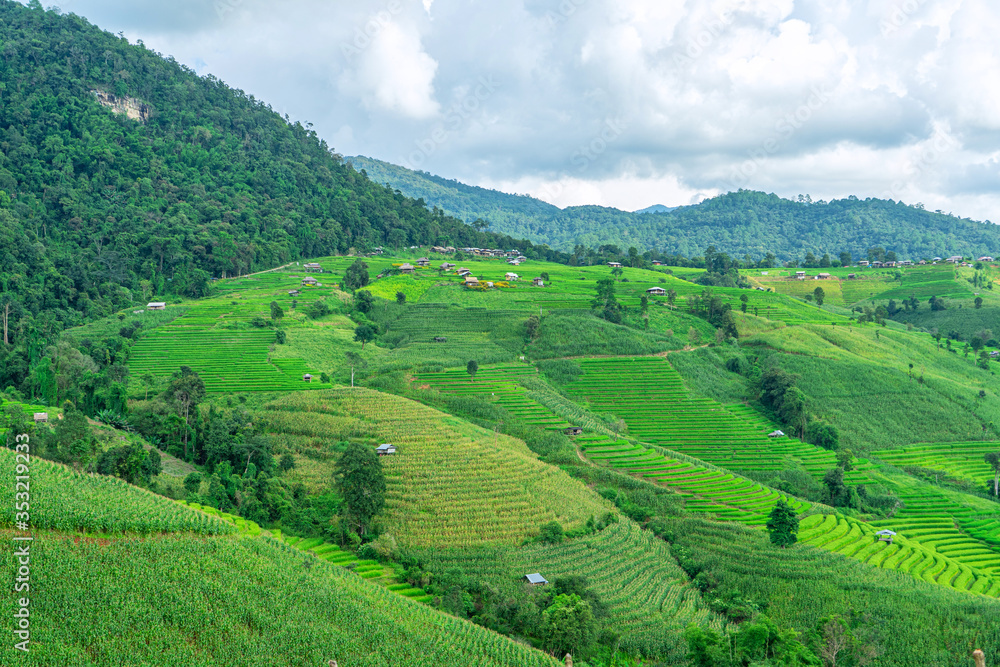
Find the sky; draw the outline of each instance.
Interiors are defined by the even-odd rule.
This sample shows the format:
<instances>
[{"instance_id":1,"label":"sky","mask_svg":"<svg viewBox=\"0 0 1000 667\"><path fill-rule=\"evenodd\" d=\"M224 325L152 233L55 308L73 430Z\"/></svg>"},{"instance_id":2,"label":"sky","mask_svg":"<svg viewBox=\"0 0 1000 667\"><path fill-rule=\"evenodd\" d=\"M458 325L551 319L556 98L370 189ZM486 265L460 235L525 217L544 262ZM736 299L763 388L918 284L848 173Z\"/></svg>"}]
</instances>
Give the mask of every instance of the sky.
<instances>
[{"instance_id":1,"label":"sky","mask_svg":"<svg viewBox=\"0 0 1000 667\"><path fill-rule=\"evenodd\" d=\"M1000 220L1000 2L985 0L358 0L347 2L236 0L63 0L59 9L75 14L256 96L293 121L307 122L342 155L365 155L476 185L535 196L560 206L594 204L633 210L656 204L678 206L742 188L827 200L850 196L888 198L975 219Z\"/></svg>"}]
</instances>

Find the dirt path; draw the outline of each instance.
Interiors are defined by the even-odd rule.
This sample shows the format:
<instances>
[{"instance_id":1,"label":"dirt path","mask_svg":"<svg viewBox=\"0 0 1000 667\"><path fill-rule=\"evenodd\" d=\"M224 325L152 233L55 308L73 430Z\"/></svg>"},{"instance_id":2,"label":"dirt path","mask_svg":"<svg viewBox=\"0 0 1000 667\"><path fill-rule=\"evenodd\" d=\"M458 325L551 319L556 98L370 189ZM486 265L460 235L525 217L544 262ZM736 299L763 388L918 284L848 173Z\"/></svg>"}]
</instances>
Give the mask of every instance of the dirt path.
<instances>
[{"instance_id":1,"label":"dirt path","mask_svg":"<svg viewBox=\"0 0 1000 667\"><path fill-rule=\"evenodd\" d=\"M287 264L269 269L248 274L244 274L237 276L229 278L228 279L244 278L262 274L266 273L280 270L288 267L294 264L294 262L289 262Z\"/></svg>"}]
</instances>

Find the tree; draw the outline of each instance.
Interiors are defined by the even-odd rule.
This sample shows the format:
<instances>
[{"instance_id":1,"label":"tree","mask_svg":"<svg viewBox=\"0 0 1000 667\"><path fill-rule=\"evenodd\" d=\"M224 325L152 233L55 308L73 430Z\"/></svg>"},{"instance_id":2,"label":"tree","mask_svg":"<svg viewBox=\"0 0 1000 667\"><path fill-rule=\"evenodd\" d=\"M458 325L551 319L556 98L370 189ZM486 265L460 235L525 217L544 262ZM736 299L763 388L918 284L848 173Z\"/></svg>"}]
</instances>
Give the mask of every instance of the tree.
<instances>
[{"instance_id":1,"label":"tree","mask_svg":"<svg viewBox=\"0 0 1000 667\"><path fill-rule=\"evenodd\" d=\"M813 294L817 304L822 307L825 297L825 292L821 286L817 286L814 291Z\"/></svg>"},{"instance_id":2,"label":"tree","mask_svg":"<svg viewBox=\"0 0 1000 667\"><path fill-rule=\"evenodd\" d=\"M835 425L820 421L810 421L806 428L806 440L811 443L829 450L837 450L839 443L839 432Z\"/></svg>"},{"instance_id":3,"label":"tree","mask_svg":"<svg viewBox=\"0 0 1000 667\"><path fill-rule=\"evenodd\" d=\"M668 289L666 295L669 306L673 307L675 304L677 296L677 292L672 288Z\"/></svg>"},{"instance_id":4,"label":"tree","mask_svg":"<svg viewBox=\"0 0 1000 667\"><path fill-rule=\"evenodd\" d=\"M406 303L406 294L399 290L396 294L396 303L402 305Z\"/></svg>"},{"instance_id":5,"label":"tree","mask_svg":"<svg viewBox=\"0 0 1000 667\"><path fill-rule=\"evenodd\" d=\"M279 320L284 316L284 311L276 301L272 301L270 304L270 315L272 320Z\"/></svg>"},{"instance_id":6,"label":"tree","mask_svg":"<svg viewBox=\"0 0 1000 667\"><path fill-rule=\"evenodd\" d=\"M337 489L344 500L349 523L356 527L359 535L366 534L375 516L384 508L386 488L385 478L381 462L373 448L358 442L351 442L336 464L334 473Z\"/></svg>"},{"instance_id":7,"label":"tree","mask_svg":"<svg viewBox=\"0 0 1000 667\"><path fill-rule=\"evenodd\" d=\"M376 329L370 325L362 324L355 328L354 339L357 342L361 342L363 351L366 343L375 339L377 334Z\"/></svg>"},{"instance_id":8,"label":"tree","mask_svg":"<svg viewBox=\"0 0 1000 667\"><path fill-rule=\"evenodd\" d=\"M993 452L985 454L984 459L993 469L995 475L994 480L994 493L995 497L1000 497L1000 452Z\"/></svg>"},{"instance_id":9,"label":"tree","mask_svg":"<svg viewBox=\"0 0 1000 667\"><path fill-rule=\"evenodd\" d=\"M649 305L649 300L647 295L643 294L640 299L640 311L642 315L646 315L648 311Z\"/></svg>"},{"instance_id":10,"label":"tree","mask_svg":"<svg viewBox=\"0 0 1000 667\"><path fill-rule=\"evenodd\" d=\"M852 450L845 449L837 452L836 459L839 467L844 470L845 473L853 470L852 460L854 457Z\"/></svg>"},{"instance_id":11,"label":"tree","mask_svg":"<svg viewBox=\"0 0 1000 667\"><path fill-rule=\"evenodd\" d=\"M799 521L794 509L783 500L779 499L770 514L766 526L770 534L771 543L783 548L794 544L797 540L797 533L799 526Z\"/></svg>"},{"instance_id":12,"label":"tree","mask_svg":"<svg viewBox=\"0 0 1000 667\"><path fill-rule=\"evenodd\" d=\"M178 372L174 374L166 392L167 400L175 405L184 424L183 440L185 461L188 459L188 447L191 419L191 411L204 397L206 393L205 385L199 375L187 366L182 366Z\"/></svg>"},{"instance_id":13,"label":"tree","mask_svg":"<svg viewBox=\"0 0 1000 667\"><path fill-rule=\"evenodd\" d=\"M552 603L542 614L542 631L546 648L555 655L576 654L594 642L597 632L597 624L592 611L590 603L584 600L578 594L562 594L556 596Z\"/></svg>"},{"instance_id":14,"label":"tree","mask_svg":"<svg viewBox=\"0 0 1000 667\"><path fill-rule=\"evenodd\" d=\"M741 312L745 314L747 311L749 297L745 294L741 294L740 299L740 308Z\"/></svg>"},{"instance_id":15,"label":"tree","mask_svg":"<svg viewBox=\"0 0 1000 667\"><path fill-rule=\"evenodd\" d=\"M190 494L197 494L202 480L202 475L198 472L193 472L186 476L183 482L183 485L186 491Z\"/></svg>"},{"instance_id":16,"label":"tree","mask_svg":"<svg viewBox=\"0 0 1000 667\"><path fill-rule=\"evenodd\" d=\"M700 342L701 336L699 331L693 327L690 327L688 331L688 340L689 344L693 346L698 344Z\"/></svg>"},{"instance_id":17,"label":"tree","mask_svg":"<svg viewBox=\"0 0 1000 667\"><path fill-rule=\"evenodd\" d=\"M348 291L354 291L369 284L370 280L367 263L359 259L353 262L346 270L343 282L343 287Z\"/></svg>"},{"instance_id":18,"label":"tree","mask_svg":"<svg viewBox=\"0 0 1000 667\"><path fill-rule=\"evenodd\" d=\"M478 364L476 360L470 360L467 364L467 372L471 377L473 381L478 370Z\"/></svg>"},{"instance_id":19,"label":"tree","mask_svg":"<svg viewBox=\"0 0 1000 667\"><path fill-rule=\"evenodd\" d=\"M564 537L564 531L562 526L556 521L551 521L541 526L539 536L539 541L546 544L556 544L562 541Z\"/></svg>"},{"instance_id":20,"label":"tree","mask_svg":"<svg viewBox=\"0 0 1000 667\"><path fill-rule=\"evenodd\" d=\"M828 504L837 507L846 507L851 505L852 498L851 489L844 483L844 470L840 467L834 467L827 471L824 477L823 482L827 487Z\"/></svg>"},{"instance_id":21,"label":"tree","mask_svg":"<svg viewBox=\"0 0 1000 667\"><path fill-rule=\"evenodd\" d=\"M370 313L374 305L374 298L370 291L366 290L360 290L355 293L355 306L357 310L363 313Z\"/></svg>"},{"instance_id":22,"label":"tree","mask_svg":"<svg viewBox=\"0 0 1000 667\"><path fill-rule=\"evenodd\" d=\"M540 318L536 315L530 315L526 322L526 333L530 341L537 339L540 323Z\"/></svg>"},{"instance_id":23,"label":"tree","mask_svg":"<svg viewBox=\"0 0 1000 667\"><path fill-rule=\"evenodd\" d=\"M287 471L295 468L295 461L293 456L289 453L282 454L279 464L279 469L283 472L287 472Z\"/></svg>"},{"instance_id":24,"label":"tree","mask_svg":"<svg viewBox=\"0 0 1000 667\"><path fill-rule=\"evenodd\" d=\"M358 368L364 368L367 366L367 362L362 357L359 353L352 351L347 351L345 354L346 361L351 368L351 386L354 387L355 369Z\"/></svg>"},{"instance_id":25,"label":"tree","mask_svg":"<svg viewBox=\"0 0 1000 667\"><path fill-rule=\"evenodd\" d=\"M983 298L979 296L977 296L974 300L974 305L975 309L979 309L982 307L983 303Z\"/></svg>"},{"instance_id":26,"label":"tree","mask_svg":"<svg viewBox=\"0 0 1000 667\"><path fill-rule=\"evenodd\" d=\"M839 256L842 267L850 267L852 260L851 254L845 251L841 252Z\"/></svg>"}]
</instances>

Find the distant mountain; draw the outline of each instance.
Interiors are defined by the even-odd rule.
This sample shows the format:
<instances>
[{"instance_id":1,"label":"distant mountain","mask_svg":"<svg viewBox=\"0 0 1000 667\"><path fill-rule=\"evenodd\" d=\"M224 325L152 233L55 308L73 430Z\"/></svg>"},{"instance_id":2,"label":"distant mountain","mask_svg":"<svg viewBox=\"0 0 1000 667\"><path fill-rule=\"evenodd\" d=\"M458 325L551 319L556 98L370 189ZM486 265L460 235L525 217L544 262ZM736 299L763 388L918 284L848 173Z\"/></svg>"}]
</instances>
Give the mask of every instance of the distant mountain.
<instances>
[{"instance_id":1,"label":"distant mountain","mask_svg":"<svg viewBox=\"0 0 1000 667\"><path fill-rule=\"evenodd\" d=\"M633 212L639 214L652 213L666 213L674 210L678 207L668 207L664 205L660 204L656 204Z\"/></svg>"},{"instance_id":2,"label":"distant mountain","mask_svg":"<svg viewBox=\"0 0 1000 667\"><path fill-rule=\"evenodd\" d=\"M671 209L660 204L633 213L595 205L559 208L525 195L513 195L468 185L361 156L345 159L373 180L399 190L403 195L423 199L427 205L469 222L481 219L489 223L492 231L509 234L569 252L579 243L593 248L605 244L698 256L709 245L740 258L747 254L756 260L771 251L779 260L802 259L807 252L836 255L845 250L855 258L867 255L868 248L877 247L895 251L902 260L936 256L1000 254L1000 227L989 222L980 222L932 212L888 200L848 198L829 202L791 201L772 194L743 190L708 199L699 204Z\"/></svg>"}]
</instances>

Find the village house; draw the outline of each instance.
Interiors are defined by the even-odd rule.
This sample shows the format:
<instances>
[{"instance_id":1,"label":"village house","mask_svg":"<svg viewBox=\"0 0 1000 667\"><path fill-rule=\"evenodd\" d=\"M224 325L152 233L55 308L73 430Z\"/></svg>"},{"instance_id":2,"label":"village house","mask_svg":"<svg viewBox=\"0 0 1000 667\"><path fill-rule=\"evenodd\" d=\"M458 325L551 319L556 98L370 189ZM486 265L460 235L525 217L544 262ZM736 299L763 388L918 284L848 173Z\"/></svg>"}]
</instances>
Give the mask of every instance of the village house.
<instances>
[{"instance_id":1,"label":"village house","mask_svg":"<svg viewBox=\"0 0 1000 667\"><path fill-rule=\"evenodd\" d=\"M964 260L962 256L952 256L948 258L945 261L949 263L960 263Z\"/></svg>"},{"instance_id":2,"label":"village house","mask_svg":"<svg viewBox=\"0 0 1000 667\"><path fill-rule=\"evenodd\" d=\"M400 272L406 274L413 274L415 270L414 266L408 263L405 263L400 266Z\"/></svg>"},{"instance_id":3,"label":"village house","mask_svg":"<svg viewBox=\"0 0 1000 667\"><path fill-rule=\"evenodd\" d=\"M581 435L583 431L582 427L578 426L571 426L564 429L564 435L570 435L574 436Z\"/></svg>"},{"instance_id":4,"label":"village house","mask_svg":"<svg viewBox=\"0 0 1000 667\"><path fill-rule=\"evenodd\" d=\"M301 282L303 286L314 285L318 282L316 278L309 276L303 278Z\"/></svg>"},{"instance_id":5,"label":"village house","mask_svg":"<svg viewBox=\"0 0 1000 667\"><path fill-rule=\"evenodd\" d=\"M505 275L505 279L508 281L515 281L519 279L519 277L517 273L511 272L507 272Z\"/></svg>"},{"instance_id":6,"label":"village house","mask_svg":"<svg viewBox=\"0 0 1000 667\"><path fill-rule=\"evenodd\" d=\"M307 263L302 267L307 271L313 271L322 272L323 270L319 263Z\"/></svg>"},{"instance_id":7,"label":"village house","mask_svg":"<svg viewBox=\"0 0 1000 667\"><path fill-rule=\"evenodd\" d=\"M647 289L646 292L648 294L662 296L666 295L666 290L662 287L655 286Z\"/></svg>"},{"instance_id":8,"label":"village house","mask_svg":"<svg viewBox=\"0 0 1000 667\"><path fill-rule=\"evenodd\" d=\"M532 280L532 285L535 286L542 287L544 286L544 282L542 278L541 277L537 277Z\"/></svg>"},{"instance_id":9,"label":"village house","mask_svg":"<svg viewBox=\"0 0 1000 667\"><path fill-rule=\"evenodd\" d=\"M978 261L983 262L993 262L994 258L991 256L983 256L978 258Z\"/></svg>"},{"instance_id":10,"label":"village house","mask_svg":"<svg viewBox=\"0 0 1000 667\"><path fill-rule=\"evenodd\" d=\"M795 276L796 280L804 280L806 276L806 272L804 271L796 271Z\"/></svg>"},{"instance_id":11,"label":"village house","mask_svg":"<svg viewBox=\"0 0 1000 667\"><path fill-rule=\"evenodd\" d=\"M612 268L621 268L622 264L619 262L608 262L608 266Z\"/></svg>"},{"instance_id":12,"label":"village house","mask_svg":"<svg viewBox=\"0 0 1000 667\"><path fill-rule=\"evenodd\" d=\"M870 262L866 260L861 260L857 262L857 266L864 268L864 267L868 267L870 264Z\"/></svg>"},{"instance_id":13,"label":"village house","mask_svg":"<svg viewBox=\"0 0 1000 667\"><path fill-rule=\"evenodd\" d=\"M166 302L151 302L147 304L147 310L165 310Z\"/></svg>"},{"instance_id":14,"label":"village house","mask_svg":"<svg viewBox=\"0 0 1000 667\"><path fill-rule=\"evenodd\" d=\"M466 275L464 283L466 287L472 287L479 286L479 280L475 277L470 275Z\"/></svg>"},{"instance_id":15,"label":"village house","mask_svg":"<svg viewBox=\"0 0 1000 667\"><path fill-rule=\"evenodd\" d=\"M463 277L467 276L467 275L471 274L471 272L468 268L460 267L456 272L458 276Z\"/></svg>"},{"instance_id":16,"label":"village house","mask_svg":"<svg viewBox=\"0 0 1000 667\"><path fill-rule=\"evenodd\" d=\"M428 267L430 264L430 260L426 257L422 257L417 260L417 265L423 267Z\"/></svg>"},{"instance_id":17,"label":"village house","mask_svg":"<svg viewBox=\"0 0 1000 667\"><path fill-rule=\"evenodd\" d=\"M825 280L830 278L832 274L826 273L818 273L815 278L815 279L820 280Z\"/></svg>"},{"instance_id":18,"label":"village house","mask_svg":"<svg viewBox=\"0 0 1000 667\"><path fill-rule=\"evenodd\" d=\"M33 420L35 424L46 423L48 422L48 413L44 412L37 412L33 414Z\"/></svg>"},{"instance_id":19,"label":"village house","mask_svg":"<svg viewBox=\"0 0 1000 667\"><path fill-rule=\"evenodd\" d=\"M445 262L440 265L440 268L443 270L448 271L454 268L455 264L447 262Z\"/></svg>"},{"instance_id":20,"label":"village house","mask_svg":"<svg viewBox=\"0 0 1000 667\"><path fill-rule=\"evenodd\" d=\"M652 263L653 266L662 266L662 262L659 260L653 260Z\"/></svg>"},{"instance_id":21,"label":"village house","mask_svg":"<svg viewBox=\"0 0 1000 667\"><path fill-rule=\"evenodd\" d=\"M384 443L379 445L376 449L377 454L380 456L388 455L392 455L396 453L396 448L393 444L389 443Z\"/></svg>"}]
</instances>

